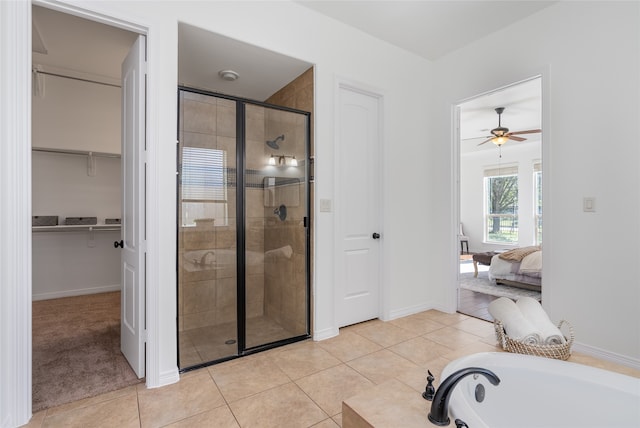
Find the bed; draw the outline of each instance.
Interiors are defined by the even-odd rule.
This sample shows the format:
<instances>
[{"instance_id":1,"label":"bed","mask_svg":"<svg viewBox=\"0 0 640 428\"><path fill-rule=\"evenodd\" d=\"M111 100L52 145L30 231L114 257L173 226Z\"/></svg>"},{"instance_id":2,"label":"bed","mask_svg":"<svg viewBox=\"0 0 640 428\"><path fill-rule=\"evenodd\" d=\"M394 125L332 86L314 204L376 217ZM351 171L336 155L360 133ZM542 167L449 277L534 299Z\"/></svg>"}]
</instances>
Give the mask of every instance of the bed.
<instances>
[{"instance_id":1,"label":"bed","mask_svg":"<svg viewBox=\"0 0 640 428\"><path fill-rule=\"evenodd\" d=\"M523 247L497 254L492 257L488 273L489 280L498 284L502 284L532 290L540 291L542 279L542 251L540 247L536 246L530 247Z\"/></svg>"}]
</instances>

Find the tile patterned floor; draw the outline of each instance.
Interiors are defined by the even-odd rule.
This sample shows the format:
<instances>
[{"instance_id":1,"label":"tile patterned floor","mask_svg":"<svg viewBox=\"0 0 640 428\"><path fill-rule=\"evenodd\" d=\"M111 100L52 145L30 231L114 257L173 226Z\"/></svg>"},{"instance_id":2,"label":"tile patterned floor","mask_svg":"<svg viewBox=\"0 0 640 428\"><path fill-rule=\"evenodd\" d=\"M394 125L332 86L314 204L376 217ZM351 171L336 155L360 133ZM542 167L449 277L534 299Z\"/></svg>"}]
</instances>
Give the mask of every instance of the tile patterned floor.
<instances>
[{"instance_id":1,"label":"tile patterned floor","mask_svg":"<svg viewBox=\"0 0 640 428\"><path fill-rule=\"evenodd\" d=\"M388 380L400 381L420 394L425 388L427 367L438 377L448 361L476 352L497 351L492 323L460 314L448 314L432 310L388 322L374 320L341 329L339 336L320 342L304 341L184 374L178 383L160 388L148 389L140 385L42 411L35 415L27 427L214 427L301 427L334 428L342 425L341 405L342 401ZM640 371L610 364L587 356L573 355L570 360L640 377Z\"/></svg>"}]
</instances>

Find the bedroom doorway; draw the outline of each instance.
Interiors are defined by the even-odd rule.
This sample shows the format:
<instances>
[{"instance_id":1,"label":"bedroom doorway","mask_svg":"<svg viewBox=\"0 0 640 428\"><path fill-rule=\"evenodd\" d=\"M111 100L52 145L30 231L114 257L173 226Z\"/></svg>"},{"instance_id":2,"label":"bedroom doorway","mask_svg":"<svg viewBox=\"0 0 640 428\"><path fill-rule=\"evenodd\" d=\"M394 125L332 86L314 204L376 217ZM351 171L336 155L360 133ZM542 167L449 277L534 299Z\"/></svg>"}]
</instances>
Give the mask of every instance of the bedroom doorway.
<instances>
[{"instance_id":1,"label":"bedroom doorway","mask_svg":"<svg viewBox=\"0 0 640 428\"><path fill-rule=\"evenodd\" d=\"M522 277L517 265L500 266L500 272L514 270L503 277L492 265L492 259L500 254L518 248L542 245L542 77L537 76L466 100L457 106L459 126L458 145L458 163L459 167L458 196L459 223L467 241L463 250L458 242L458 277L457 310L462 313L492 322L488 309L490 302L502 296L516 300L522 296L541 298L541 270Z\"/></svg>"}]
</instances>

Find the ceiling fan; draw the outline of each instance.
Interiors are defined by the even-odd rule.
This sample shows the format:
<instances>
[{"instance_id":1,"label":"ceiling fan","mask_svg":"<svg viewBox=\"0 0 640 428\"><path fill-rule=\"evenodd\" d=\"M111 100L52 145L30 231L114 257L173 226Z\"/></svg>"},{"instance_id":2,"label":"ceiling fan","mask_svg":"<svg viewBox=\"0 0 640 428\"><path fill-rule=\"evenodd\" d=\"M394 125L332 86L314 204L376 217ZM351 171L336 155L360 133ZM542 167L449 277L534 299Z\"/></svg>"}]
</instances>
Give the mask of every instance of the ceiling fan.
<instances>
[{"instance_id":1,"label":"ceiling fan","mask_svg":"<svg viewBox=\"0 0 640 428\"><path fill-rule=\"evenodd\" d=\"M519 135L537 133L541 133L541 129L536 129L512 132L509 132L509 129L501 126L501 115L504 111L506 107L499 107L494 109L498 115L498 127L493 129L490 131L492 135L486 140L478 144L479 145L485 144L490 141L499 146L505 144L508 140L521 141L527 140L525 138L516 136Z\"/></svg>"}]
</instances>

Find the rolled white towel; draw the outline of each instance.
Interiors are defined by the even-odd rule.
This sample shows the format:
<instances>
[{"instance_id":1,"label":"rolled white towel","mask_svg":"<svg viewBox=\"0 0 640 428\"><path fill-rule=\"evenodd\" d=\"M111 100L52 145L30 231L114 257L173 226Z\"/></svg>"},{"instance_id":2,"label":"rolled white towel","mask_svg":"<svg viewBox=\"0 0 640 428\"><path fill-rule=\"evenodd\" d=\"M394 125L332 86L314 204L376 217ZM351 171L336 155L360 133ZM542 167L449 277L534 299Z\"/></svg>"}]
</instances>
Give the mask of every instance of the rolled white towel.
<instances>
[{"instance_id":1,"label":"rolled white towel","mask_svg":"<svg viewBox=\"0 0 640 428\"><path fill-rule=\"evenodd\" d=\"M286 246L271 250L265 252L265 258L272 258L283 257L288 259L292 257L293 252L292 248L290 245L286 245Z\"/></svg>"},{"instance_id":2,"label":"rolled white towel","mask_svg":"<svg viewBox=\"0 0 640 428\"><path fill-rule=\"evenodd\" d=\"M508 336L514 339L530 345L539 345L542 343L540 333L524 316L513 300L505 297L500 297L490 303L488 309L493 318L502 322Z\"/></svg>"},{"instance_id":3,"label":"rolled white towel","mask_svg":"<svg viewBox=\"0 0 640 428\"><path fill-rule=\"evenodd\" d=\"M516 305L520 310L522 314L540 333L543 345L551 345L564 344L566 341L561 331L552 323L547 314L537 300L530 297L524 297L517 300Z\"/></svg>"}]
</instances>

